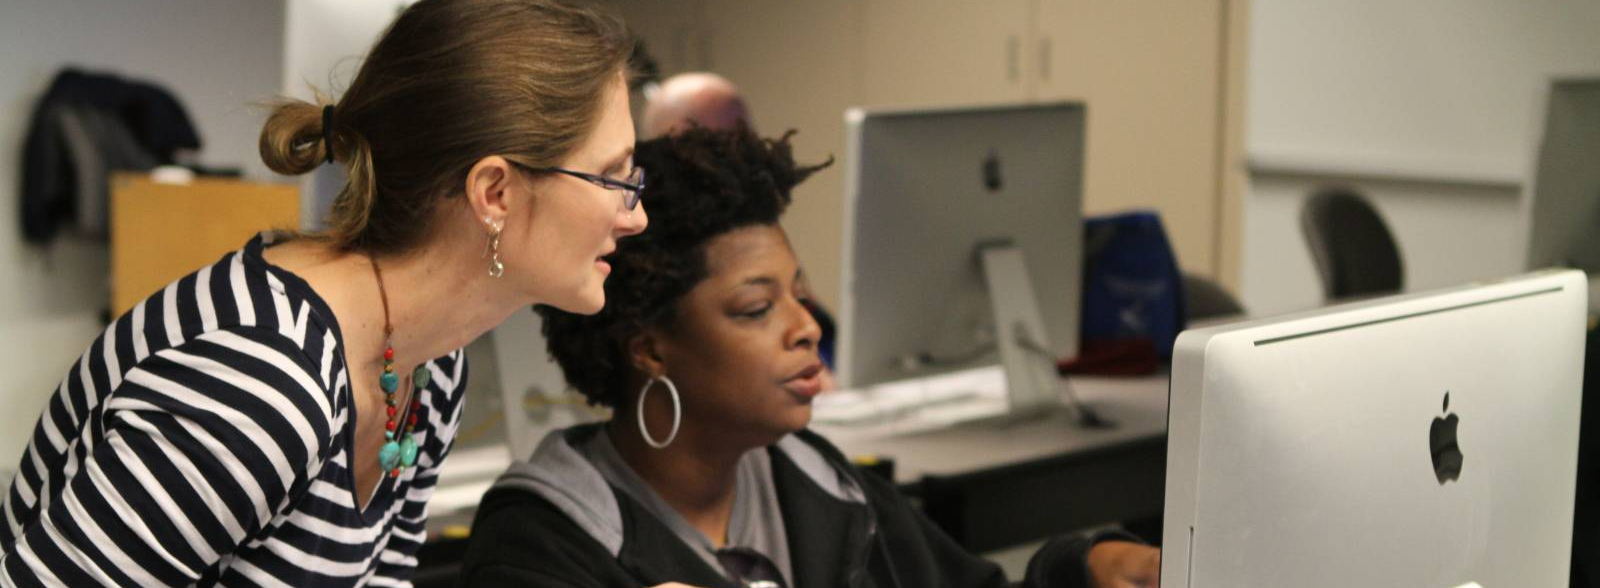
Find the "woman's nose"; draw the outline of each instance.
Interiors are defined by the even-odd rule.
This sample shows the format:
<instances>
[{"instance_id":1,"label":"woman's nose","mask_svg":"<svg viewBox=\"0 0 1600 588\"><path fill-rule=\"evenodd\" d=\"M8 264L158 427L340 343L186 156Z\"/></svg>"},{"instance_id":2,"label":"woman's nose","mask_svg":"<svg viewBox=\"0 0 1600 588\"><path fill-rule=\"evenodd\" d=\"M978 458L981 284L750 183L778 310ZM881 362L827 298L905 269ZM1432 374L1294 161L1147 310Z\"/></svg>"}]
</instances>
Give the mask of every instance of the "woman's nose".
<instances>
[{"instance_id":1,"label":"woman's nose","mask_svg":"<svg viewBox=\"0 0 1600 588\"><path fill-rule=\"evenodd\" d=\"M640 201L632 211L625 210L621 213L622 217L617 225L617 231L620 237L636 235L644 231L648 225L648 215L645 209L644 203Z\"/></svg>"}]
</instances>

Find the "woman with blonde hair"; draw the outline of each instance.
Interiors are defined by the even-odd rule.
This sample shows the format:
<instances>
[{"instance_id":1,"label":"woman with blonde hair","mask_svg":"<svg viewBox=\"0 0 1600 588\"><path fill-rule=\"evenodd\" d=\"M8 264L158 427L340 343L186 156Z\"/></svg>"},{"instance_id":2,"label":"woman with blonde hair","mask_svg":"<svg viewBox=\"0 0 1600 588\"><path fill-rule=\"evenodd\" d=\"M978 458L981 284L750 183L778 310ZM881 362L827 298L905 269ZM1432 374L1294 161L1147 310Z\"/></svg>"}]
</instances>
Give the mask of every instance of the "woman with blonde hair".
<instances>
[{"instance_id":1,"label":"woman with blonde hair","mask_svg":"<svg viewBox=\"0 0 1600 588\"><path fill-rule=\"evenodd\" d=\"M0 512L0 586L343 586L408 584L424 534L426 505L456 433L467 372L461 348L516 311L538 303L585 315L603 307L609 266L602 258L647 224L638 196L644 179L630 159L635 141L625 88L626 60L633 42L618 20L553 0L422 0L405 9L369 53L354 81L337 103L281 102L261 131L260 151L270 169L294 176L334 162L349 173L322 233L286 236L266 234L151 296L111 324L70 369L41 417Z\"/></svg>"}]
</instances>

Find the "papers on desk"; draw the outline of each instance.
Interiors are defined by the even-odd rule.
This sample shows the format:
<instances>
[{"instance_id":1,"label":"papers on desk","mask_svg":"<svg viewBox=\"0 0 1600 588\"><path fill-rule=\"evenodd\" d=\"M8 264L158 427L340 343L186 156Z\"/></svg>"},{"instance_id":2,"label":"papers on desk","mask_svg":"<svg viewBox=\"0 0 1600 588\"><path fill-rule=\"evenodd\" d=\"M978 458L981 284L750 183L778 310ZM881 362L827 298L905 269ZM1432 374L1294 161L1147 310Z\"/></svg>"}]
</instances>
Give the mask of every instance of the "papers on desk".
<instances>
[{"instance_id":1,"label":"papers on desk","mask_svg":"<svg viewBox=\"0 0 1600 588\"><path fill-rule=\"evenodd\" d=\"M485 447L453 450L442 466L435 491L429 502L430 516L438 517L460 512L469 512L476 508L479 501L496 480L512 463L508 448L502 445L492 445Z\"/></svg>"},{"instance_id":2,"label":"papers on desk","mask_svg":"<svg viewBox=\"0 0 1600 588\"><path fill-rule=\"evenodd\" d=\"M915 432L948 426L954 423L1002 415L1007 412L1006 379L1000 366L996 365L921 378L893 382L862 389L839 390L818 396L813 402L813 421L818 424L846 427L888 428L890 432Z\"/></svg>"}]
</instances>

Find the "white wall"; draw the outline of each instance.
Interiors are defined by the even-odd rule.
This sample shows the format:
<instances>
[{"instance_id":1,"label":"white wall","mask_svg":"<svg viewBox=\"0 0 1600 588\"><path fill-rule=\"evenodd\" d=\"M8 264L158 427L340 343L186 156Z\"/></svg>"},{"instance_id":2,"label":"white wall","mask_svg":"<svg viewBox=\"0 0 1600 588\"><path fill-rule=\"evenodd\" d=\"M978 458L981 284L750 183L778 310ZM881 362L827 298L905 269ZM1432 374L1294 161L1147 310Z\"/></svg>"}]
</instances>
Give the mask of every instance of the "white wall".
<instances>
[{"instance_id":1,"label":"white wall","mask_svg":"<svg viewBox=\"0 0 1600 588\"><path fill-rule=\"evenodd\" d=\"M1252 161L1251 190L1246 202L1240 293L1251 312L1268 313L1315 305L1321 300L1297 222L1299 202L1321 181L1344 182L1369 191L1397 234L1405 257L1408 289L1437 287L1520 270L1521 245L1515 243L1521 182L1530 166L1542 85L1549 76L1600 70L1600 4L1591 0L1259 0L1252 3L1246 151Z\"/></svg>"},{"instance_id":2,"label":"white wall","mask_svg":"<svg viewBox=\"0 0 1600 588\"><path fill-rule=\"evenodd\" d=\"M364 56L394 18L412 0L282 0L285 6L283 37L282 87L284 95L315 103L316 91L337 99L354 79ZM322 219L346 179L341 166L323 166L302 180L302 227L308 229L321 228Z\"/></svg>"},{"instance_id":3,"label":"white wall","mask_svg":"<svg viewBox=\"0 0 1600 588\"><path fill-rule=\"evenodd\" d=\"M107 280L108 259L104 245L65 237L43 250L23 244L17 219L21 150L31 111L57 69L70 64L100 71L112 71L162 84L183 100L205 143L201 161L216 165L243 165L252 176L266 174L255 149L261 117L251 104L277 94L282 77L284 4L274 1L136 0L7 0L0 21L0 147L0 192L9 196L0 207L0 374L6 374L0 393L0 480L12 470L45 402L70 365L99 332L98 315L108 303Z\"/></svg>"}]
</instances>

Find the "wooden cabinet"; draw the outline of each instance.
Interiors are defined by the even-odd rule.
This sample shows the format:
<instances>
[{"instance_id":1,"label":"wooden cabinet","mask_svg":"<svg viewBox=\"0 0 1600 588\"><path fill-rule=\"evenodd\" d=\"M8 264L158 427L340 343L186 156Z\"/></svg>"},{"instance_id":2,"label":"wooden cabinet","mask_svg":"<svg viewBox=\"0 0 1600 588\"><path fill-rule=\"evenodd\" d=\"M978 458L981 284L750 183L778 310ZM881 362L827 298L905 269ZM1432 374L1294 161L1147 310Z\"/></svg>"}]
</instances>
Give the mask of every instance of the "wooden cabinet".
<instances>
[{"instance_id":1,"label":"wooden cabinet","mask_svg":"<svg viewBox=\"0 0 1600 588\"><path fill-rule=\"evenodd\" d=\"M299 228L299 190L295 184L267 184L224 179L200 178L185 184L157 183L144 174L118 174L112 179L110 231L112 317L120 316L145 298L200 267L214 263L224 254L239 249L256 233L266 230Z\"/></svg>"},{"instance_id":2,"label":"wooden cabinet","mask_svg":"<svg viewBox=\"0 0 1600 588\"><path fill-rule=\"evenodd\" d=\"M1143 207L1161 212L1184 270L1233 282L1240 183L1226 181L1241 151L1243 27L1244 0L808 0L801 2L774 0L607 0L646 40L667 74L704 69L726 76L745 91L758 130L770 136L795 127L796 158L805 163L844 155L844 110L849 107L930 107L1068 100L1085 101L1089 112L1084 203L1087 215ZM823 302L838 303L842 209L842 162L802 184L784 224Z\"/></svg>"},{"instance_id":3,"label":"wooden cabinet","mask_svg":"<svg viewBox=\"0 0 1600 588\"><path fill-rule=\"evenodd\" d=\"M862 0L860 60L862 82L858 102L863 105L884 107L973 105L1020 102L1030 99L1034 77L1030 74L1025 51L1032 38L1030 19L1031 1L1019 0L988 1L984 0Z\"/></svg>"},{"instance_id":4,"label":"wooden cabinet","mask_svg":"<svg viewBox=\"0 0 1600 588\"><path fill-rule=\"evenodd\" d=\"M601 4L609 7L624 16L630 29L643 40L650 55L666 73L712 69L710 44L711 32L703 18L705 0L602 0Z\"/></svg>"}]
</instances>

